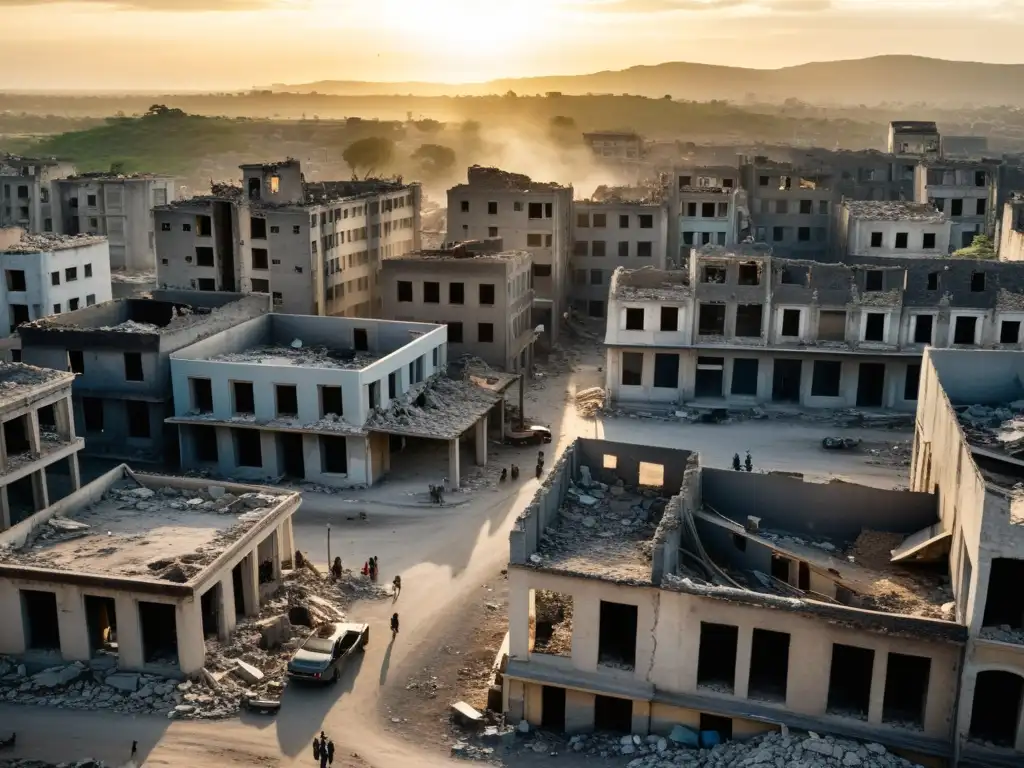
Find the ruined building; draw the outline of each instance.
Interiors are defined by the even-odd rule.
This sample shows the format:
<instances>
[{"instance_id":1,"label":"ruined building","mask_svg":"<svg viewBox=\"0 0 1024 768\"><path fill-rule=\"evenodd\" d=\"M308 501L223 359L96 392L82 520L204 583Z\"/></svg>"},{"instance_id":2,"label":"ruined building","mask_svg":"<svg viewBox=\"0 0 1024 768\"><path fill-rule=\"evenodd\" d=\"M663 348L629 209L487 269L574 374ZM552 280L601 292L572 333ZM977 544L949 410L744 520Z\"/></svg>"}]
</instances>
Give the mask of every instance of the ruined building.
<instances>
[{"instance_id":1,"label":"ruined building","mask_svg":"<svg viewBox=\"0 0 1024 768\"><path fill-rule=\"evenodd\" d=\"M692 166L674 168L671 204L673 217L678 226L671 227L669 254L676 267L686 264L690 248L708 244L730 247L751 234L747 192L740 186L740 172L737 166Z\"/></svg>"},{"instance_id":2,"label":"ruined building","mask_svg":"<svg viewBox=\"0 0 1024 768\"><path fill-rule=\"evenodd\" d=\"M632 131L595 132L583 134L583 141L599 161L628 161L637 162L643 156L644 142L641 136Z\"/></svg>"},{"instance_id":3,"label":"ruined building","mask_svg":"<svg viewBox=\"0 0 1024 768\"><path fill-rule=\"evenodd\" d=\"M534 328L531 324L533 293L531 285L532 258L529 252L505 250L501 238L455 244L436 250L422 250L389 259L383 263L380 278L384 318L403 322L438 323L447 325L448 356L453 362L465 355L479 358L495 369L513 372L528 370L532 364Z\"/></svg>"},{"instance_id":4,"label":"ruined building","mask_svg":"<svg viewBox=\"0 0 1024 768\"><path fill-rule=\"evenodd\" d=\"M835 242L835 259L841 260L853 257L872 256L895 257L920 256L939 257L948 255L950 251L951 220L930 203L865 201L845 200L839 206Z\"/></svg>"},{"instance_id":5,"label":"ruined building","mask_svg":"<svg viewBox=\"0 0 1024 768\"><path fill-rule=\"evenodd\" d=\"M382 259L419 249L420 186L382 180L307 182L297 159L279 163L242 165L242 187L214 184L210 194L173 202L155 209L157 252L157 282L162 288L271 294L276 311L306 314L368 317L378 315L382 304L376 281Z\"/></svg>"},{"instance_id":6,"label":"ruined building","mask_svg":"<svg viewBox=\"0 0 1024 768\"><path fill-rule=\"evenodd\" d=\"M33 234L57 231L54 222L55 215L51 198L51 182L74 173L74 165L52 159L29 158L0 153L0 228L19 227Z\"/></svg>"},{"instance_id":7,"label":"ruined building","mask_svg":"<svg viewBox=\"0 0 1024 768\"><path fill-rule=\"evenodd\" d=\"M1024 196L1016 196L1010 198L1003 208L998 245L998 258L1003 261L1024 261Z\"/></svg>"},{"instance_id":8,"label":"ruined building","mask_svg":"<svg viewBox=\"0 0 1024 768\"><path fill-rule=\"evenodd\" d=\"M956 612L940 521L940 498L932 493L883 490L844 483L822 484L787 476L707 468L693 452L578 438L558 459L510 534L508 660L502 673L503 707L508 717L551 730L578 733L595 730L667 736L694 747L788 728L868 741L926 765L946 765L956 752L958 716L966 710L961 690L969 628ZM990 702L976 735L1005 739L1004 725L1021 711L1001 691ZM848 766L862 764L854 751L833 762ZM1010 744L1010 762L983 765L1012 765L1022 757ZM956 497L942 493L942 504L956 505ZM833 758L831 742L819 745Z\"/></svg>"},{"instance_id":9,"label":"ruined building","mask_svg":"<svg viewBox=\"0 0 1024 768\"><path fill-rule=\"evenodd\" d=\"M921 162L915 170L915 201L922 203L929 203L948 216L951 222L951 243L954 249L971 245L975 235L994 236L997 214L996 206L999 165L998 161L959 161L944 159Z\"/></svg>"},{"instance_id":10,"label":"ruined building","mask_svg":"<svg viewBox=\"0 0 1024 768\"><path fill-rule=\"evenodd\" d=\"M694 251L687 271L621 270L613 275L607 329L607 390L610 400L644 405L792 403L810 407L916 408L921 355L926 346L940 347L1021 349L1024 317L1024 274L1018 265L968 259L865 257L845 263L822 263L777 258L762 245L732 249L706 248Z\"/></svg>"},{"instance_id":11,"label":"ruined building","mask_svg":"<svg viewBox=\"0 0 1024 768\"><path fill-rule=\"evenodd\" d=\"M573 190L571 186L533 181L527 176L479 166L468 168L468 182L448 189L447 242L500 237L506 249L527 251L531 254L534 296L531 326L544 325L543 339L550 342L557 341L563 314L568 310L570 272L569 261L572 238Z\"/></svg>"},{"instance_id":12,"label":"ruined building","mask_svg":"<svg viewBox=\"0 0 1024 768\"><path fill-rule=\"evenodd\" d=\"M908 158L933 158L939 156L941 145L941 138L936 123L932 121L920 121L902 120L900 121L891 121L889 125L887 147L887 153Z\"/></svg>"}]
</instances>

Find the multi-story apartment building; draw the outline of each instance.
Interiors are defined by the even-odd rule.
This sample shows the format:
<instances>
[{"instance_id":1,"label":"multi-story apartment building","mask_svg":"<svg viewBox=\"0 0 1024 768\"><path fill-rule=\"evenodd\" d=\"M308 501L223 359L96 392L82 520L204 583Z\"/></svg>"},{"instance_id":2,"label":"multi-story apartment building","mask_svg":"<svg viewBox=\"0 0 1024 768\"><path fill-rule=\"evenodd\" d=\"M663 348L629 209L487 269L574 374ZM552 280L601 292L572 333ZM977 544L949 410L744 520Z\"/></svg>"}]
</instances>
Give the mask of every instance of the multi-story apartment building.
<instances>
[{"instance_id":1,"label":"multi-story apartment building","mask_svg":"<svg viewBox=\"0 0 1024 768\"><path fill-rule=\"evenodd\" d=\"M528 251L505 251L499 239L461 243L437 250L422 250L384 260L381 272L381 291L383 298L383 318L396 321L445 324L447 328L448 358L454 362L465 355L480 358L492 367L507 371L530 370L534 329L531 323L533 291L530 285L532 261Z\"/></svg>"},{"instance_id":2,"label":"multi-story apartment building","mask_svg":"<svg viewBox=\"0 0 1024 768\"><path fill-rule=\"evenodd\" d=\"M643 155L643 138L631 130L621 132L596 132L583 134L584 143L590 148L596 158L604 160L638 161Z\"/></svg>"},{"instance_id":3,"label":"multi-story apartment building","mask_svg":"<svg viewBox=\"0 0 1024 768\"><path fill-rule=\"evenodd\" d=\"M887 149L888 153L903 157L926 157L937 158L940 152L941 144L941 138L936 123L931 121L914 121L903 120L889 122Z\"/></svg>"},{"instance_id":4,"label":"multi-story apartment building","mask_svg":"<svg viewBox=\"0 0 1024 768\"><path fill-rule=\"evenodd\" d=\"M3 283L0 287L0 317L5 319L2 329L3 334L12 333L22 324L45 317L79 309L111 299L111 283L107 240L103 237L86 235L68 236L49 234L26 234L20 229L0 230L0 267L3 271Z\"/></svg>"},{"instance_id":5,"label":"multi-story apartment building","mask_svg":"<svg viewBox=\"0 0 1024 768\"><path fill-rule=\"evenodd\" d=\"M969 259L862 257L854 264L821 263L774 258L769 250L747 247L732 250L707 248L694 252L688 271L619 271L613 276L606 337L607 352L606 383L609 399L622 403L651 404L741 405L793 403L808 407L856 407L913 410L917 400L921 354L925 347L1023 349L1024 275L1019 265Z\"/></svg>"},{"instance_id":6,"label":"multi-story apartment building","mask_svg":"<svg viewBox=\"0 0 1024 768\"><path fill-rule=\"evenodd\" d=\"M947 216L930 204L900 201L888 202L844 200L837 207L838 222L836 227L835 250L837 260L866 256L884 256L893 257L922 256L939 257L948 255L950 246L951 223Z\"/></svg>"},{"instance_id":7,"label":"multi-story apartment building","mask_svg":"<svg viewBox=\"0 0 1024 768\"><path fill-rule=\"evenodd\" d=\"M290 313L368 317L380 312L381 300L377 286L381 259L419 249L421 187L392 181L372 180L328 182L306 182L297 159L280 163L242 165L242 187L214 184L209 195L172 202L155 209L158 286L169 288L272 294L275 310Z\"/></svg>"},{"instance_id":8,"label":"multi-story apartment building","mask_svg":"<svg viewBox=\"0 0 1024 768\"><path fill-rule=\"evenodd\" d=\"M591 317L605 318L608 289L613 271L619 267L634 269L648 266L663 270L666 265L670 219L669 203L658 190L651 190L650 195L640 200L614 194L605 196L600 200L574 201L573 253L570 262L573 275L570 296L574 310Z\"/></svg>"},{"instance_id":9,"label":"multi-story apartment building","mask_svg":"<svg viewBox=\"0 0 1024 768\"><path fill-rule=\"evenodd\" d=\"M155 244L154 207L168 204L177 198L176 181L173 177L149 174L122 175L105 173L87 173L51 181L51 202L55 231L70 235L86 234L106 236L109 244L111 269L137 271L153 271L156 265Z\"/></svg>"},{"instance_id":10,"label":"multi-story apartment building","mask_svg":"<svg viewBox=\"0 0 1024 768\"><path fill-rule=\"evenodd\" d=\"M0 156L0 228L17 226L31 233L56 232L51 197L51 182L73 174L75 170L72 164L51 159L28 158L5 154Z\"/></svg>"},{"instance_id":11,"label":"multi-story apartment building","mask_svg":"<svg viewBox=\"0 0 1024 768\"><path fill-rule=\"evenodd\" d=\"M947 215L952 224L951 244L954 249L970 246L976 234L994 236L997 213L996 202L999 171L998 163L991 161L971 161L933 160L920 163L915 170L915 201L929 203Z\"/></svg>"},{"instance_id":12,"label":"multi-story apartment building","mask_svg":"<svg viewBox=\"0 0 1024 768\"><path fill-rule=\"evenodd\" d=\"M730 247L750 235L750 220L746 191L741 187L739 168L727 166L677 167L673 173L672 209L674 224L669 254L677 269L686 263L691 248L709 244Z\"/></svg>"},{"instance_id":13,"label":"multi-story apartment building","mask_svg":"<svg viewBox=\"0 0 1024 768\"><path fill-rule=\"evenodd\" d=\"M1014 196L1009 198L1003 208L998 247L998 258L1002 261L1024 261L1024 196Z\"/></svg>"},{"instance_id":14,"label":"multi-story apartment building","mask_svg":"<svg viewBox=\"0 0 1024 768\"><path fill-rule=\"evenodd\" d=\"M532 326L544 325L543 337L552 342L557 340L563 314L567 311L569 291L569 260L572 238L573 190L571 186L533 181L527 176L505 172L499 169L475 166L468 168L468 182L448 189L447 242L500 237L506 249L528 251L532 258L534 300Z\"/></svg>"},{"instance_id":15,"label":"multi-story apartment building","mask_svg":"<svg viewBox=\"0 0 1024 768\"><path fill-rule=\"evenodd\" d=\"M756 242L769 244L775 252L784 257L823 259L829 254L834 214L833 207L837 200L834 171L824 167L805 168L789 163L777 163L761 157L748 158L741 163L741 177L749 199L752 236Z\"/></svg>"}]
</instances>

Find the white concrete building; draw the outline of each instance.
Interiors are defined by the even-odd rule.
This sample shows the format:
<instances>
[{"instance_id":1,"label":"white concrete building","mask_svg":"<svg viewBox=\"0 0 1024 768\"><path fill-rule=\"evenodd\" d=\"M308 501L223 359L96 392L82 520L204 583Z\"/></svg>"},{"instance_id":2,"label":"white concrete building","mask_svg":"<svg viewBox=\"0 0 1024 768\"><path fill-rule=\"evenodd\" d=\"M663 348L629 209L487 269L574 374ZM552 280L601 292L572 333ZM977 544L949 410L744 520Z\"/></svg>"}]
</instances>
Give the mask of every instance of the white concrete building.
<instances>
[{"instance_id":1,"label":"white concrete building","mask_svg":"<svg viewBox=\"0 0 1024 768\"><path fill-rule=\"evenodd\" d=\"M1004 206L1002 217L998 247L998 258L1003 261L1024 261L1024 195L1010 198Z\"/></svg>"},{"instance_id":2,"label":"white concrete building","mask_svg":"<svg viewBox=\"0 0 1024 768\"><path fill-rule=\"evenodd\" d=\"M27 664L49 667L65 662L82 662L85 666L113 661L120 672L143 672L174 677L200 675L206 660L205 635L228 639L240 617L257 617L262 602L281 585L282 564L293 560L292 516L301 503L301 494L209 480L135 474L122 464L91 483L0 534L0 610L6 618L0 625L0 654L16 656ZM55 517L72 521L78 527L63 536L47 523ZM226 493L231 494L231 502L215 502ZM34 537L42 528L50 534L43 538ZM223 492L212 498L210 487Z\"/></svg>"},{"instance_id":3,"label":"white concrete building","mask_svg":"<svg viewBox=\"0 0 1024 768\"><path fill-rule=\"evenodd\" d=\"M51 202L55 231L70 235L86 234L106 236L109 243L111 269L135 272L156 270L154 208L177 200L177 185L174 177L149 174L124 175L104 173L87 173L51 181Z\"/></svg>"},{"instance_id":4,"label":"white concrete building","mask_svg":"<svg viewBox=\"0 0 1024 768\"><path fill-rule=\"evenodd\" d=\"M382 304L378 286L380 260L419 249L420 186L380 180L307 182L296 159L280 163L243 165L242 187L218 184L211 187L211 194L169 203L156 209L157 283L164 288L271 294L277 312L357 317L378 316Z\"/></svg>"},{"instance_id":5,"label":"white concrete building","mask_svg":"<svg viewBox=\"0 0 1024 768\"><path fill-rule=\"evenodd\" d=\"M569 286L569 259L572 239L573 187L533 181L527 176L505 172L499 169L474 166L468 169L468 183L448 189L447 230L446 241L450 242L501 237L505 248L528 251L532 258L534 299L532 325L544 324L546 340L557 341L562 317L568 306Z\"/></svg>"},{"instance_id":6,"label":"white concrete building","mask_svg":"<svg viewBox=\"0 0 1024 768\"><path fill-rule=\"evenodd\" d=\"M950 250L951 223L948 217L929 203L843 200L838 209L838 220L836 230L836 258L840 260L850 257L876 256L889 257L924 256L933 257L947 256Z\"/></svg>"},{"instance_id":7,"label":"white concrete building","mask_svg":"<svg viewBox=\"0 0 1024 768\"><path fill-rule=\"evenodd\" d=\"M918 164L915 169L915 200L920 203L927 203L947 215L951 223L951 248L954 250L971 245L975 235L986 235L994 237L997 216L996 205L998 170L998 163L993 161L930 160Z\"/></svg>"},{"instance_id":8,"label":"white concrete building","mask_svg":"<svg viewBox=\"0 0 1024 768\"><path fill-rule=\"evenodd\" d=\"M0 502L0 532L6 531L70 493L78 490L80 483L78 455L85 441L76 436L71 403L71 387L74 373L5 362L0 364Z\"/></svg>"},{"instance_id":9,"label":"white concrete building","mask_svg":"<svg viewBox=\"0 0 1024 768\"><path fill-rule=\"evenodd\" d=\"M643 137L631 131L612 132L595 132L583 134L584 143L590 148L596 158L603 160L622 160L635 161L640 159L643 154Z\"/></svg>"},{"instance_id":10,"label":"white concrete building","mask_svg":"<svg viewBox=\"0 0 1024 768\"><path fill-rule=\"evenodd\" d=\"M669 256L677 269L686 265L691 248L706 245L733 246L749 233L751 225L746 191L741 187L739 168L726 166L677 167L673 172L672 213L676 225L671 235Z\"/></svg>"},{"instance_id":11,"label":"white concrete building","mask_svg":"<svg viewBox=\"0 0 1024 768\"><path fill-rule=\"evenodd\" d=\"M905 157L937 157L940 151L941 139L936 123L932 121L917 121L902 120L889 122L887 149L889 154Z\"/></svg>"},{"instance_id":12,"label":"white concrete building","mask_svg":"<svg viewBox=\"0 0 1024 768\"><path fill-rule=\"evenodd\" d=\"M0 239L0 266L3 270L4 279L0 292L0 318L4 318L3 331L11 334L21 324L45 317L94 305L111 299L111 287L108 244L106 238L98 236L27 235L16 229L4 241Z\"/></svg>"},{"instance_id":13,"label":"white concrete building","mask_svg":"<svg viewBox=\"0 0 1024 768\"><path fill-rule=\"evenodd\" d=\"M51 182L73 174L75 169L72 164L51 159L28 158L5 154L0 156L0 228L20 227L31 233L57 232L51 197Z\"/></svg>"},{"instance_id":14,"label":"white concrete building","mask_svg":"<svg viewBox=\"0 0 1024 768\"><path fill-rule=\"evenodd\" d=\"M473 427L479 462L486 463L486 415L501 397L464 382L449 381L441 376L447 361L447 329L443 326L375 320L268 314L245 322L171 354L171 369L175 415L167 421L179 426L182 467L211 469L228 476L257 479L286 477L340 487L372 484L389 470L391 454L390 434L448 441L451 484L459 485L459 437Z\"/></svg>"}]
</instances>

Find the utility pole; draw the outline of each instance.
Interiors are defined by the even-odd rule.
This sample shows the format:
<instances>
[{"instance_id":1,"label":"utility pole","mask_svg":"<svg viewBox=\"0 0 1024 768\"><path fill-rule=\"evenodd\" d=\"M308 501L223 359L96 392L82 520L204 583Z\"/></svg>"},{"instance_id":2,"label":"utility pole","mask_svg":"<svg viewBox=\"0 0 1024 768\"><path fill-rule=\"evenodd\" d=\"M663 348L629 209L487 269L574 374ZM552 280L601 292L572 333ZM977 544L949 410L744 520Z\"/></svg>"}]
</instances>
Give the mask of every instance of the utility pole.
<instances>
[{"instance_id":1,"label":"utility pole","mask_svg":"<svg viewBox=\"0 0 1024 768\"><path fill-rule=\"evenodd\" d=\"M331 564L332 566L331 553L330 541L331 535L331 527L330 523L327 523L327 556L328 572L330 572Z\"/></svg>"}]
</instances>

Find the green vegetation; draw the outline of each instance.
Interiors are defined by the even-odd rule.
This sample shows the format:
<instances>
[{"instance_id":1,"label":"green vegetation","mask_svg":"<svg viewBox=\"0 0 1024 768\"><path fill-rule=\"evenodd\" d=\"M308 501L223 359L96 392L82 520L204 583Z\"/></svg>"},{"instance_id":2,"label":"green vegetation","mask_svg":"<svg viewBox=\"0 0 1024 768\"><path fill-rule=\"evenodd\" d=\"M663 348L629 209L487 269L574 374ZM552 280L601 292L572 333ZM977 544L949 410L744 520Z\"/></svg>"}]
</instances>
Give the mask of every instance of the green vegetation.
<instances>
[{"instance_id":1,"label":"green vegetation","mask_svg":"<svg viewBox=\"0 0 1024 768\"><path fill-rule=\"evenodd\" d=\"M354 177L358 177L358 173L361 168L365 179L388 171L394 157L395 143L392 139L386 137L372 136L355 141L342 152L342 158L351 170Z\"/></svg>"},{"instance_id":2,"label":"green vegetation","mask_svg":"<svg viewBox=\"0 0 1024 768\"><path fill-rule=\"evenodd\" d=\"M981 259L992 259L996 258L996 250L992 239L984 235L975 235L971 245L960 249L952 253L953 258Z\"/></svg>"}]
</instances>

